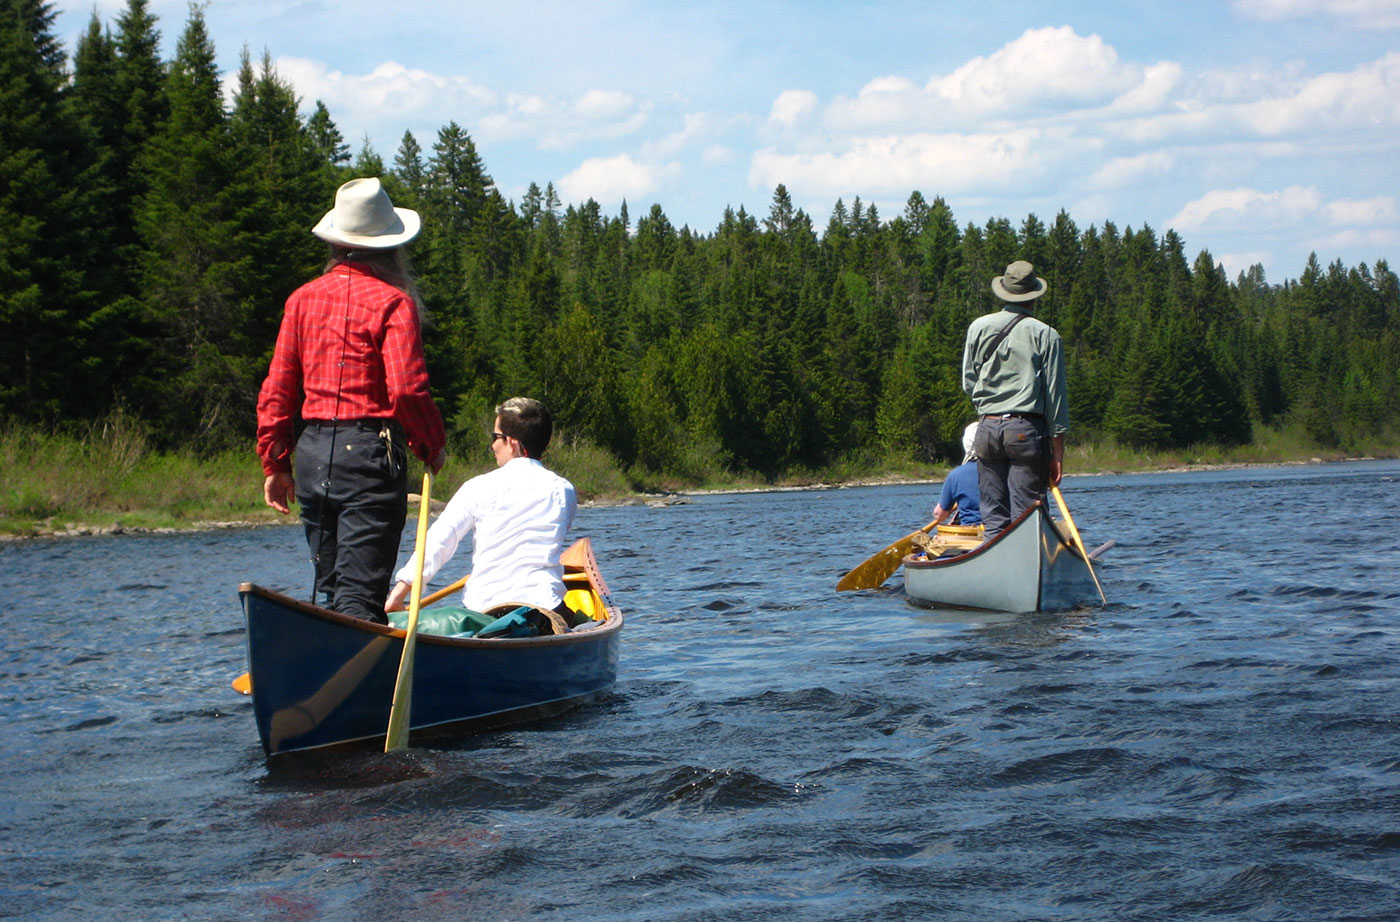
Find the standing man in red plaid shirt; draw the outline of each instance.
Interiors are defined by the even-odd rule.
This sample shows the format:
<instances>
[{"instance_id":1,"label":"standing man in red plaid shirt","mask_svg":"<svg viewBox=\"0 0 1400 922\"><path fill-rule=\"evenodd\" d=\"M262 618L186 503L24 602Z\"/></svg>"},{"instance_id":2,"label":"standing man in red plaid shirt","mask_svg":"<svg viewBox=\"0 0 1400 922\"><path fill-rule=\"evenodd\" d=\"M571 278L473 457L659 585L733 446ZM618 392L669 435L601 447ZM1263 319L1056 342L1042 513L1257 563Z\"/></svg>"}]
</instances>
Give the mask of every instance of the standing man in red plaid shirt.
<instances>
[{"instance_id":1,"label":"standing man in red plaid shirt","mask_svg":"<svg viewBox=\"0 0 1400 922\"><path fill-rule=\"evenodd\" d=\"M265 503L285 515L295 496L315 567L315 595L340 613L387 624L384 607L406 517L407 499L406 446L436 473L445 461L444 421L430 393L421 335L421 307L402 248L421 230L417 212L395 208L376 177L345 182L336 193L335 206L312 231L332 246L324 274L296 290L287 301L270 368L259 397L257 445L265 476ZM294 427L298 409L305 428L297 439Z\"/></svg>"}]
</instances>

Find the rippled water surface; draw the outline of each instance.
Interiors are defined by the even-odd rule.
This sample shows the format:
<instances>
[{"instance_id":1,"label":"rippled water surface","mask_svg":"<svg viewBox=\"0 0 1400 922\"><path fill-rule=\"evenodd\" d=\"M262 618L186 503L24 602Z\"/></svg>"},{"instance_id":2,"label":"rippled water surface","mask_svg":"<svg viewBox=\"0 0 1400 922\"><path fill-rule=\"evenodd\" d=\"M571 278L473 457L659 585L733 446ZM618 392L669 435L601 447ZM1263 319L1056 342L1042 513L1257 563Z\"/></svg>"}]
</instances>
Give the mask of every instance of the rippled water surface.
<instances>
[{"instance_id":1,"label":"rippled water surface","mask_svg":"<svg viewBox=\"0 0 1400 922\"><path fill-rule=\"evenodd\" d=\"M627 620L615 692L561 719L402 753L263 760L249 704L228 688L245 664L237 582L248 579L305 597L311 578L298 528L50 540L0 546L0 602L6 637L0 668L6 745L0 751L0 918L77 919L1033 920L1396 920L1400 907L1400 463L1365 462L1294 468L1067 479L1063 490L1088 544L1117 540L1100 571L1111 607L1029 617L921 610L906 604L897 575L881 592L835 594L834 583L850 566L928 520L936 487L910 486L698 497L686 505L583 509L574 532L590 536Z\"/></svg>"}]
</instances>

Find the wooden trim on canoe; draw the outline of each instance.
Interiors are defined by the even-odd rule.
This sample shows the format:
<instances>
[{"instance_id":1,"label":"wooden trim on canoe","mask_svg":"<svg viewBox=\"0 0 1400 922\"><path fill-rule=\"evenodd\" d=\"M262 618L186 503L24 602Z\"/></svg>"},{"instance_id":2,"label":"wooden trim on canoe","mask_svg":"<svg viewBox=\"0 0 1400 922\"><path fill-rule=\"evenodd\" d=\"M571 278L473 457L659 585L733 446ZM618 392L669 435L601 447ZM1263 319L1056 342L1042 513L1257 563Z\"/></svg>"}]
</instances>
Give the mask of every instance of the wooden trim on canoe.
<instances>
[{"instance_id":1,"label":"wooden trim on canoe","mask_svg":"<svg viewBox=\"0 0 1400 922\"><path fill-rule=\"evenodd\" d=\"M931 559L923 557L906 556L903 563L905 567L918 567L916 568L943 566L957 562L962 562L986 553L997 545L1038 510L1045 507L1044 501L1037 501L1012 522L995 537L964 553Z\"/></svg>"}]
</instances>

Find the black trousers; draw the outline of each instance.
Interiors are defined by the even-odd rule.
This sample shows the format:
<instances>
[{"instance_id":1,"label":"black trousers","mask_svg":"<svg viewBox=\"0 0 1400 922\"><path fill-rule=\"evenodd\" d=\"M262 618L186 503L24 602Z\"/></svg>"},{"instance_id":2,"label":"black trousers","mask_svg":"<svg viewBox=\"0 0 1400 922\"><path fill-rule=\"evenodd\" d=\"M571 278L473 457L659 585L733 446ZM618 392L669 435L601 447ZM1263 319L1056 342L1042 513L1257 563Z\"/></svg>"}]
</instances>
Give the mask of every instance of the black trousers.
<instances>
[{"instance_id":1,"label":"black trousers","mask_svg":"<svg viewBox=\"0 0 1400 922\"><path fill-rule=\"evenodd\" d=\"M315 570L315 597L334 611L379 623L388 623L383 607L389 591L406 517L407 497L406 449L395 427L392 437L384 438L378 425L351 423L308 425L297 442L293 468L300 513Z\"/></svg>"},{"instance_id":2,"label":"black trousers","mask_svg":"<svg viewBox=\"0 0 1400 922\"><path fill-rule=\"evenodd\" d=\"M981 420L974 439L974 448L978 457L978 481L982 522L988 540L998 534L1043 496L1048 488L1051 445L1045 421L1039 417L985 418Z\"/></svg>"}]
</instances>

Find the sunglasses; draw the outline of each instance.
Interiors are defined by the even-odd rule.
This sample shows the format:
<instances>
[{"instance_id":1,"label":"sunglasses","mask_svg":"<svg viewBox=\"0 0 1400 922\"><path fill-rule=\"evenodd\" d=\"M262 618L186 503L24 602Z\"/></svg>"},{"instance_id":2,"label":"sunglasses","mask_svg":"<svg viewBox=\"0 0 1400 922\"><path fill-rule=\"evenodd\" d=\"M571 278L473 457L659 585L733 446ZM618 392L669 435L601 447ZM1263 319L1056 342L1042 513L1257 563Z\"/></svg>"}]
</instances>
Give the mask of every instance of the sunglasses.
<instances>
[{"instance_id":1,"label":"sunglasses","mask_svg":"<svg viewBox=\"0 0 1400 922\"><path fill-rule=\"evenodd\" d=\"M490 443L493 447L497 440L503 440L509 438L506 434L493 431Z\"/></svg>"}]
</instances>

